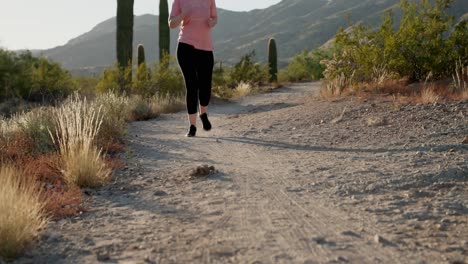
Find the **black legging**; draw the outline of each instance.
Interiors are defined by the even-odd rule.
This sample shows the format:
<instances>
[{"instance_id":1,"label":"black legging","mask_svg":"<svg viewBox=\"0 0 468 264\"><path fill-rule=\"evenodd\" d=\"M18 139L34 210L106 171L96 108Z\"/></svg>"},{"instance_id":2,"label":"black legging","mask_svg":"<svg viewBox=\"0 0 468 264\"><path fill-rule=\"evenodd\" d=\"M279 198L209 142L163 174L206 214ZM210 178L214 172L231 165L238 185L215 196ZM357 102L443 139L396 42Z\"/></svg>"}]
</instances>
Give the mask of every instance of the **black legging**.
<instances>
[{"instance_id":1,"label":"black legging","mask_svg":"<svg viewBox=\"0 0 468 264\"><path fill-rule=\"evenodd\" d=\"M201 106L208 106L211 96L212 80L212 76L214 64L214 59L213 52L195 49L192 45L179 42L177 50L177 59L183 74L187 91L186 96L187 108L188 114L197 114L198 102L199 101Z\"/></svg>"}]
</instances>

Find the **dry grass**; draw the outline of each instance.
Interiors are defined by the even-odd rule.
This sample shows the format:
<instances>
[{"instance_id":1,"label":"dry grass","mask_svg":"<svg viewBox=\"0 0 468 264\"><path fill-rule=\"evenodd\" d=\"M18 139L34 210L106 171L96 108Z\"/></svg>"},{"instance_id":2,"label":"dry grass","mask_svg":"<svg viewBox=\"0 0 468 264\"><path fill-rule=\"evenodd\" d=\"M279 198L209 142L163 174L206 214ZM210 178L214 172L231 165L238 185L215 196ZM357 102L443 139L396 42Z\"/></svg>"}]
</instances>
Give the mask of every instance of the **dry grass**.
<instances>
[{"instance_id":1,"label":"dry grass","mask_svg":"<svg viewBox=\"0 0 468 264\"><path fill-rule=\"evenodd\" d=\"M37 186L31 177L26 177L19 171L13 167L8 165L1 165L0 170L0 256L7 258L15 257L19 253L30 243L36 238L39 233L46 225L47 219L43 214L44 205L41 201L41 194Z\"/></svg>"},{"instance_id":2,"label":"dry grass","mask_svg":"<svg viewBox=\"0 0 468 264\"><path fill-rule=\"evenodd\" d=\"M107 93L101 94L96 97L93 103L93 108L101 108L101 113L104 118L98 133L98 146L105 148L109 145L121 143L121 141L125 134L127 123L130 117L129 100L127 96L119 96L116 94L108 91Z\"/></svg>"},{"instance_id":3,"label":"dry grass","mask_svg":"<svg viewBox=\"0 0 468 264\"><path fill-rule=\"evenodd\" d=\"M82 192L79 187L75 186L67 186L54 185L51 189L47 190L44 194L48 197L47 201L45 205L45 211L50 214L52 218L56 219L60 219L66 217L72 216L87 210L87 208L83 206L83 196Z\"/></svg>"},{"instance_id":4,"label":"dry grass","mask_svg":"<svg viewBox=\"0 0 468 264\"><path fill-rule=\"evenodd\" d=\"M22 166L27 175L42 183L44 187L44 195L46 198L45 212L52 217L56 219L74 215L86 209L82 205L83 200L83 195L78 187L74 186L68 186L64 180L62 173L60 169L61 165L61 157L57 154L53 153L39 156L35 158L28 158L17 162L18 166Z\"/></svg>"},{"instance_id":5,"label":"dry grass","mask_svg":"<svg viewBox=\"0 0 468 264\"><path fill-rule=\"evenodd\" d=\"M343 92L344 90L350 86L350 80L353 77L349 78L348 78L342 73L342 74L337 76L331 80L324 80L320 91L320 95L324 98L340 96Z\"/></svg>"},{"instance_id":6,"label":"dry grass","mask_svg":"<svg viewBox=\"0 0 468 264\"><path fill-rule=\"evenodd\" d=\"M460 96L461 98L459 99L464 100L468 100L468 89L464 91L463 91Z\"/></svg>"},{"instance_id":7,"label":"dry grass","mask_svg":"<svg viewBox=\"0 0 468 264\"><path fill-rule=\"evenodd\" d=\"M421 92L420 99L421 103L426 104L433 104L438 102L441 100L441 96L440 95L436 93L434 89L430 87L425 87Z\"/></svg>"},{"instance_id":8,"label":"dry grass","mask_svg":"<svg viewBox=\"0 0 468 264\"><path fill-rule=\"evenodd\" d=\"M234 90L233 93L232 98L239 98L244 97L250 95L253 91L254 90L252 84L251 84L247 82L240 82Z\"/></svg>"},{"instance_id":9,"label":"dry grass","mask_svg":"<svg viewBox=\"0 0 468 264\"><path fill-rule=\"evenodd\" d=\"M101 151L97 149L94 142L99 130L103 117L100 113L100 108L93 107L92 104L87 103L86 99L81 99L75 95L55 111L55 116L57 123L56 138L51 134L51 135L58 144L60 148L60 153L63 163L63 173L65 181L69 184L75 184L81 187L96 187L101 186L109 180L111 175L111 171L107 166L103 158Z\"/></svg>"},{"instance_id":10,"label":"dry grass","mask_svg":"<svg viewBox=\"0 0 468 264\"><path fill-rule=\"evenodd\" d=\"M150 102L151 107L152 111L155 115L159 115L165 113L175 113L185 109L185 99L182 97L165 96L161 96L159 97L154 97Z\"/></svg>"},{"instance_id":11,"label":"dry grass","mask_svg":"<svg viewBox=\"0 0 468 264\"><path fill-rule=\"evenodd\" d=\"M452 76L453 82L453 86L455 90L461 92L462 94L468 92L468 67L464 67L461 61L460 61L456 63L455 72Z\"/></svg>"}]
</instances>

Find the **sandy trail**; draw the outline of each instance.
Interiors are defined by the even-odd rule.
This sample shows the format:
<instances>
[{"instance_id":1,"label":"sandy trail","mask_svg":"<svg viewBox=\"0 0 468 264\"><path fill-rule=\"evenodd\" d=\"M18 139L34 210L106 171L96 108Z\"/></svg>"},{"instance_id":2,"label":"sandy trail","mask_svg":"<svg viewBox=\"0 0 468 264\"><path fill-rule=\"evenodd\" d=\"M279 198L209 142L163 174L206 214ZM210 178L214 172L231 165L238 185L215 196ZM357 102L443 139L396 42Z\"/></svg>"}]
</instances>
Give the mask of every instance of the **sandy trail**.
<instances>
[{"instance_id":1,"label":"sandy trail","mask_svg":"<svg viewBox=\"0 0 468 264\"><path fill-rule=\"evenodd\" d=\"M199 130L197 138L183 138L186 126L184 113L165 115L155 120L130 124L129 139L128 168L120 172L113 184L100 190L87 190L92 199L92 211L76 217L53 223L38 249L21 258L17 263L93 263L97 262L118 263L454 263L466 260L467 232L467 152L465 147L458 147L458 157L446 157L442 150L431 152L433 163L415 160L423 149L406 142L401 134L391 137L395 141L376 139L375 130L365 139L351 133L353 123L343 124L325 121L339 115L344 106L340 105L334 111L324 110L330 103L306 104L304 99L318 92L319 83L293 85L231 103L217 103L209 110L214 129L210 133ZM408 175L426 175L444 162L440 170L454 169L454 198L441 196L440 203L448 201L461 205L453 215L433 211L449 206L435 203L425 211L427 200L406 194L404 178L397 178L397 174L404 172ZM190 177L188 171L202 164L215 166L217 172L205 177ZM433 218L426 228L427 219L404 215L404 213L426 213ZM432 231L432 225L441 222L450 223L446 230ZM427 186L411 182L419 190ZM445 145L435 142L433 146L442 149ZM461 130L466 132L466 123L460 123ZM422 198L435 199L440 196L435 195ZM418 162L417 171L411 162ZM461 111L466 111L466 105L462 105ZM365 133L356 128L356 133ZM446 236L435 236L443 232Z\"/></svg>"}]
</instances>

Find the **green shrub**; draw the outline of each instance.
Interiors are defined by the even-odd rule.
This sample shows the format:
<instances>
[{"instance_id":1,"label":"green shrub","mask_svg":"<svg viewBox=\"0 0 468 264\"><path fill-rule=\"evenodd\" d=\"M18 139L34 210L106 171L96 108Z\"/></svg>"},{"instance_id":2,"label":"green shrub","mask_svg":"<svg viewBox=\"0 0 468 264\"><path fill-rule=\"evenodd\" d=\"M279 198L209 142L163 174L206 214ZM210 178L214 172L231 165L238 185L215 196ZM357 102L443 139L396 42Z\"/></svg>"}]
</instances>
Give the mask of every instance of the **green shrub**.
<instances>
[{"instance_id":1,"label":"green shrub","mask_svg":"<svg viewBox=\"0 0 468 264\"><path fill-rule=\"evenodd\" d=\"M321 49L317 49L312 52L308 52L307 49L293 57L293 58L286 68L280 71L280 80L283 81L297 82L298 81L307 81L318 80L324 77L323 73L326 67L319 62L325 59L329 59L331 56L331 51L325 51Z\"/></svg>"},{"instance_id":2,"label":"green shrub","mask_svg":"<svg viewBox=\"0 0 468 264\"><path fill-rule=\"evenodd\" d=\"M131 91L131 86L126 85L122 91L120 84L121 80L121 75L120 71L121 71L117 65L115 65L106 69L105 69L96 87L97 91L102 93L111 92L127 93ZM130 67L128 67L124 70L124 74L126 79L130 78L132 72Z\"/></svg>"},{"instance_id":3,"label":"green shrub","mask_svg":"<svg viewBox=\"0 0 468 264\"><path fill-rule=\"evenodd\" d=\"M0 49L0 85L3 87L0 91L0 100L3 101L16 97L25 99L32 87L32 68L33 64L37 59L33 57L30 52L23 53L18 55L12 52Z\"/></svg>"},{"instance_id":4,"label":"green shrub","mask_svg":"<svg viewBox=\"0 0 468 264\"><path fill-rule=\"evenodd\" d=\"M177 97L182 96L185 92L184 80L182 75L176 63L175 58L169 55L165 55L161 60L159 64L155 66L154 72L152 78L152 83L149 95L157 95L165 97L167 96L172 97Z\"/></svg>"},{"instance_id":5,"label":"green shrub","mask_svg":"<svg viewBox=\"0 0 468 264\"><path fill-rule=\"evenodd\" d=\"M0 101L4 101L13 98L21 98L28 101L32 101L44 103L49 103L64 98L76 90L76 85L69 72L61 68L59 64L50 61L44 58L34 58L30 52L26 52L19 54L0 49L0 85L4 87L0 92Z\"/></svg>"},{"instance_id":6,"label":"green shrub","mask_svg":"<svg viewBox=\"0 0 468 264\"><path fill-rule=\"evenodd\" d=\"M438 0L433 3L427 0L414 2L406 0L401 0L400 5L403 15L400 26L395 28L393 13L389 12L384 16L382 25L377 31L365 25L358 25L349 32L342 30L337 34L335 44L338 51L332 59L324 60L324 64L327 68L324 75L328 80L339 77L348 79L350 83L369 82L381 79L385 76L393 76L390 78L400 78L405 77L412 81L421 81L430 76L434 79L450 78L457 60L461 60L464 65L468 64L468 27L467 22L462 22L455 26L452 17L448 14L447 9L453 1L449 0Z\"/></svg>"},{"instance_id":7,"label":"green shrub","mask_svg":"<svg viewBox=\"0 0 468 264\"><path fill-rule=\"evenodd\" d=\"M16 123L18 127L27 137L33 148L31 154L35 155L50 152L55 149L55 145L50 136L49 131L55 131L56 125L54 121L53 114L51 108L44 108L36 108L29 112L18 115L12 118L12 121Z\"/></svg>"},{"instance_id":8,"label":"green shrub","mask_svg":"<svg viewBox=\"0 0 468 264\"><path fill-rule=\"evenodd\" d=\"M76 88L71 76L68 72L62 69L59 64L51 62L41 57L37 62L34 63L32 70L32 86L31 93L28 99L33 101L46 102L51 102L59 100L62 100L72 93Z\"/></svg>"},{"instance_id":9,"label":"green shrub","mask_svg":"<svg viewBox=\"0 0 468 264\"><path fill-rule=\"evenodd\" d=\"M233 89L238 86L241 82L248 83L254 85L259 85L267 82L268 78L268 67L262 64L254 62L255 52L253 51L241 57L240 62L236 63L230 72L228 80L228 87Z\"/></svg>"},{"instance_id":10,"label":"green shrub","mask_svg":"<svg viewBox=\"0 0 468 264\"><path fill-rule=\"evenodd\" d=\"M138 68L137 71L136 76L133 81L132 93L137 94L144 96L150 96L154 95L154 91L152 82L151 77L151 71L146 65L146 63L142 63Z\"/></svg>"},{"instance_id":11,"label":"green shrub","mask_svg":"<svg viewBox=\"0 0 468 264\"><path fill-rule=\"evenodd\" d=\"M148 120L152 118L157 117L159 113L155 113L151 110L153 110L151 106L150 100L140 97L142 96L135 95L130 98L130 105L129 103L130 110L130 117L131 121L141 121Z\"/></svg>"}]
</instances>

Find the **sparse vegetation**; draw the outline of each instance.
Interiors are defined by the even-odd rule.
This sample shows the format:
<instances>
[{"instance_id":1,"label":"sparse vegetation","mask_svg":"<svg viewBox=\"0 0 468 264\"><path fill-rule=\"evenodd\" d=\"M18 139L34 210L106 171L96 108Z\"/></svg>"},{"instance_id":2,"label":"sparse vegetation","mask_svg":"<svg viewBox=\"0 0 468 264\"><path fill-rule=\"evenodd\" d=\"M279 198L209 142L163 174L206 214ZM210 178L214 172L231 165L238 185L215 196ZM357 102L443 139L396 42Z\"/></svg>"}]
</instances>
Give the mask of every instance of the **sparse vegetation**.
<instances>
[{"instance_id":1,"label":"sparse vegetation","mask_svg":"<svg viewBox=\"0 0 468 264\"><path fill-rule=\"evenodd\" d=\"M294 56L290 63L285 68L280 71L279 76L280 81L296 82L301 81L308 81L319 80L324 77L323 73L326 68L325 66L321 64L321 60L328 59L331 57L331 51L325 51L321 49L317 49L311 52L306 50Z\"/></svg>"},{"instance_id":2,"label":"sparse vegetation","mask_svg":"<svg viewBox=\"0 0 468 264\"><path fill-rule=\"evenodd\" d=\"M452 1L446 0L413 2L402 0L400 5L403 15L400 26L396 29L392 12L388 12L383 19L382 24L378 30L374 30L369 26L363 24L354 27L351 31L342 30L337 34L335 46L336 51L333 58L322 61L326 68L325 73L325 94L342 94L340 93L330 93L330 87L337 87L342 90L365 86L376 92L389 92L382 89L389 80L396 80L406 78L409 82L424 81L430 76L430 81L451 78L454 72L455 87L461 85L460 79L455 75L468 65L468 53L466 52L468 29L466 20L454 26L452 17L448 15L447 10ZM441 99L432 89L423 89L418 92L425 102L433 102ZM451 92L446 88L446 93Z\"/></svg>"},{"instance_id":3,"label":"sparse vegetation","mask_svg":"<svg viewBox=\"0 0 468 264\"><path fill-rule=\"evenodd\" d=\"M10 258L14 257L24 250L26 246L32 242L46 225L47 219L44 214L44 208L45 204L41 198L41 193L40 189L32 179L19 170L10 165L0 164L0 217L0 257Z\"/></svg>"},{"instance_id":4,"label":"sparse vegetation","mask_svg":"<svg viewBox=\"0 0 468 264\"><path fill-rule=\"evenodd\" d=\"M269 80L269 76L268 65L254 62L255 52L250 52L242 57L239 62L232 67L223 66L222 62L220 62L214 67L213 74L213 93L222 98L229 98L238 97L242 94L247 95L245 87L249 87L249 90L255 90L255 88L267 83ZM238 92L242 90L245 92Z\"/></svg>"},{"instance_id":5,"label":"sparse vegetation","mask_svg":"<svg viewBox=\"0 0 468 264\"><path fill-rule=\"evenodd\" d=\"M9 100L16 100L20 99L27 102L46 103L51 103L57 100L63 99L77 89L74 81L69 73L61 68L57 63L54 63L46 59L33 57L30 52L25 52L20 54L0 49L0 82L2 89L0 92L0 102L5 102ZM11 110L10 112L6 114L11 114Z\"/></svg>"}]
</instances>

